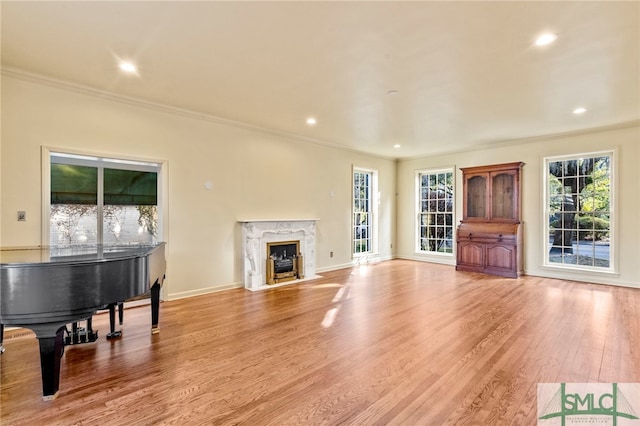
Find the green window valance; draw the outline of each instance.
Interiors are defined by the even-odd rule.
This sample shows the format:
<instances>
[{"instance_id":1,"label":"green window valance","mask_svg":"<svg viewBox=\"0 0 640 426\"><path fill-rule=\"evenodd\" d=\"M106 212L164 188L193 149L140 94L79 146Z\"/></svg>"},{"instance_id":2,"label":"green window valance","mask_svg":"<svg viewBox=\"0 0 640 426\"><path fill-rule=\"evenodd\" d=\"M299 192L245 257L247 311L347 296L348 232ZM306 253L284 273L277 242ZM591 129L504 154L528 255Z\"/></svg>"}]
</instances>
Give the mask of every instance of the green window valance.
<instances>
[{"instance_id":1,"label":"green window valance","mask_svg":"<svg viewBox=\"0 0 640 426\"><path fill-rule=\"evenodd\" d=\"M157 173L151 172L111 169L104 168L104 205L157 205Z\"/></svg>"},{"instance_id":2,"label":"green window valance","mask_svg":"<svg viewBox=\"0 0 640 426\"><path fill-rule=\"evenodd\" d=\"M151 172L105 168L103 176L104 198L104 205L157 205L157 173ZM98 168L94 167L53 163L51 167L51 204L97 204L98 182Z\"/></svg>"},{"instance_id":3,"label":"green window valance","mask_svg":"<svg viewBox=\"0 0 640 426\"><path fill-rule=\"evenodd\" d=\"M97 168L93 167L61 164L51 164L51 204L97 204Z\"/></svg>"}]
</instances>

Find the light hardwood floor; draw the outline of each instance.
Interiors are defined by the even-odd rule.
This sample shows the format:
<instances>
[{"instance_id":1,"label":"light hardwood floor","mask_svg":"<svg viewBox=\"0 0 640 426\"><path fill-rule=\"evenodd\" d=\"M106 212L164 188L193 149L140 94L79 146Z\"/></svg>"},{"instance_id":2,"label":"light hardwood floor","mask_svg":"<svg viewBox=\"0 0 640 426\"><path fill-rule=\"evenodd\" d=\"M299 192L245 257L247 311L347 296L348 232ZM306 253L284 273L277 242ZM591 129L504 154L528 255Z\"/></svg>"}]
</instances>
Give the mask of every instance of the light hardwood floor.
<instances>
[{"instance_id":1,"label":"light hardwood floor","mask_svg":"<svg viewBox=\"0 0 640 426\"><path fill-rule=\"evenodd\" d=\"M54 401L42 402L37 340L26 330L8 333L1 361L1 425L98 425L217 424L277 425L354 424L444 425L455 424L496 425L534 425L536 421L536 389L539 382L640 382L640 290L531 277L509 279L456 271L450 266L398 260L326 273L321 279L259 292L237 289L161 304L160 334L151 336L149 307L127 309L122 339L109 341L104 338L108 329L108 315L98 315L93 321L101 336L96 343L67 347L62 361L60 393Z\"/></svg>"}]
</instances>

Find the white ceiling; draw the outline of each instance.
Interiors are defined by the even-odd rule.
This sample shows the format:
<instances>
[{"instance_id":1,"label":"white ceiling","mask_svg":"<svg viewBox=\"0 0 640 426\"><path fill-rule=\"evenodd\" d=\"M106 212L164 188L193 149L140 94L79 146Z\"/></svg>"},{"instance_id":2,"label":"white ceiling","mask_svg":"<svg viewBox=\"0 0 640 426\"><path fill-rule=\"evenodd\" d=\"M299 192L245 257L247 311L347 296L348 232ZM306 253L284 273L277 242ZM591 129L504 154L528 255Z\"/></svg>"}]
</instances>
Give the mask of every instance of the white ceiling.
<instances>
[{"instance_id":1,"label":"white ceiling","mask_svg":"<svg viewBox=\"0 0 640 426\"><path fill-rule=\"evenodd\" d=\"M613 2L177 2L2 2L2 69L31 73L324 143L393 158L419 157L515 141L520 139L630 123L640 119L640 1ZM124 76L117 70L117 58L133 60L139 66L139 76ZM545 30L560 35L555 44L542 48L533 47L534 38ZM316 116L318 123L312 127L305 124L307 116ZM589 110L578 116L571 113L579 105ZM386 94L397 89L397 96Z\"/></svg>"}]
</instances>

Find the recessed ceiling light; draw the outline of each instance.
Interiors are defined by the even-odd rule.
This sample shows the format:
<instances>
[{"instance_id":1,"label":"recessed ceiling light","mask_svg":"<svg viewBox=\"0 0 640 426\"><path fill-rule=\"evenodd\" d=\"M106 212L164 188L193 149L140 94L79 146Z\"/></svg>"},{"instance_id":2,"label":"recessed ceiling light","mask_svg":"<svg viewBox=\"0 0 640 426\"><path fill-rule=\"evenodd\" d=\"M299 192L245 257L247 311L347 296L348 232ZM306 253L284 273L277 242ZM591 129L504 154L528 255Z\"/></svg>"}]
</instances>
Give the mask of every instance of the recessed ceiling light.
<instances>
[{"instance_id":1,"label":"recessed ceiling light","mask_svg":"<svg viewBox=\"0 0 640 426\"><path fill-rule=\"evenodd\" d=\"M119 64L119 68L123 71L127 73L133 74L137 73L137 68L133 63L129 62L122 62Z\"/></svg>"},{"instance_id":2,"label":"recessed ceiling light","mask_svg":"<svg viewBox=\"0 0 640 426\"><path fill-rule=\"evenodd\" d=\"M545 33L543 34L542 34L537 38L535 42L536 46L543 46L548 45L552 43L558 38L557 34L549 33Z\"/></svg>"},{"instance_id":3,"label":"recessed ceiling light","mask_svg":"<svg viewBox=\"0 0 640 426\"><path fill-rule=\"evenodd\" d=\"M306 123L309 125L315 125L317 122L315 118L313 117L309 117L308 119L307 117Z\"/></svg>"},{"instance_id":4,"label":"recessed ceiling light","mask_svg":"<svg viewBox=\"0 0 640 426\"><path fill-rule=\"evenodd\" d=\"M583 107L579 107L573 110L573 114L575 114L577 115L585 113L587 111L586 108Z\"/></svg>"},{"instance_id":5,"label":"recessed ceiling light","mask_svg":"<svg viewBox=\"0 0 640 426\"><path fill-rule=\"evenodd\" d=\"M396 148L396 149L401 147L401 145L400 144L396 144L392 146L395 148Z\"/></svg>"},{"instance_id":6,"label":"recessed ceiling light","mask_svg":"<svg viewBox=\"0 0 640 426\"><path fill-rule=\"evenodd\" d=\"M389 90L387 93L387 95L392 96L398 95L399 92L396 90Z\"/></svg>"}]
</instances>

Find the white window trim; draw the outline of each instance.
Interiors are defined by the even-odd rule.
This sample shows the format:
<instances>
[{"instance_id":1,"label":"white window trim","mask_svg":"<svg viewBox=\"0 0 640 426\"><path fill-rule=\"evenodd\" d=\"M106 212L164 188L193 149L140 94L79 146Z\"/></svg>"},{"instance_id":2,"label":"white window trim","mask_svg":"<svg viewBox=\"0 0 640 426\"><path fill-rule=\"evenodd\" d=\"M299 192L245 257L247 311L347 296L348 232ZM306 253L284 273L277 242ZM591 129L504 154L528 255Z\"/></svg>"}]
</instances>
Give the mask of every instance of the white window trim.
<instances>
[{"instance_id":1,"label":"white window trim","mask_svg":"<svg viewBox=\"0 0 640 426\"><path fill-rule=\"evenodd\" d=\"M616 172L617 158L617 149L612 149L608 150L570 154L558 156L546 157L541 161L542 171L541 175L542 179L541 203L542 209L542 260L541 268L556 271L564 271L570 274L581 274L597 276L604 276L619 275L618 262L619 239L618 237L617 224L618 220L617 213L617 204L616 189L618 185L618 173ZM610 156L610 198L609 202L610 206L610 234L613 242L610 246L610 254L609 268L553 263L549 262L548 257L550 246L548 235L549 231L549 223L548 174L549 162L560 161L571 159L576 159L582 157L595 157L597 156Z\"/></svg>"},{"instance_id":2,"label":"white window trim","mask_svg":"<svg viewBox=\"0 0 640 426\"><path fill-rule=\"evenodd\" d=\"M378 247L378 217L380 198L378 183L378 171L374 169L352 166L351 177L351 221L350 219L351 227L350 250L353 259L359 259L371 256L377 256L379 252ZM354 209L353 204L355 195L353 190L354 174L358 172L363 173L370 173L372 178L371 187L371 210L370 214L371 218L371 248L369 252L354 253L353 249L354 237Z\"/></svg>"},{"instance_id":3,"label":"white window trim","mask_svg":"<svg viewBox=\"0 0 640 426\"><path fill-rule=\"evenodd\" d=\"M135 158L119 155L72 150L64 148L41 146L41 166L42 174L41 186L42 190L41 239L41 246L49 246L50 236L49 222L51 203L51 183L50 179L51 171L50 165L51 161L51 156L56 154L69 155L69 158L65 158L65 162L81 165L90 165L95 166L95 162L88 161L72 156L90 157L100 160L104 160L105 165L113 164L122 169L157 171L159 188L158 193L158 217L159 225L157 237L159 241L168 241L168 192L167 188L168 164L167 160ZM151 164L158 164L157 168Z\"/></svg>"},{"instance_id":4,"label":"white window trim","mask_svg":"<svg viewBox=\"0 0 640 426\"><path fill-rule=\"evenodd\" d=\"M414 249L416 255L427 256L432 256L448 258L455 258L456 254L456 234L457 230L455 225L457 204L456 193L456 175L454 166L437 168L415 170L415 178L414 192L415 196L414 205ZM453 179L453 221L452 225L453 229L452 242L452 253L444 253L427 251L421 250L420 237L420 220L421 210L420 175L425 174L450 173L452 173Z\"/></svg>"}]
</instances>

